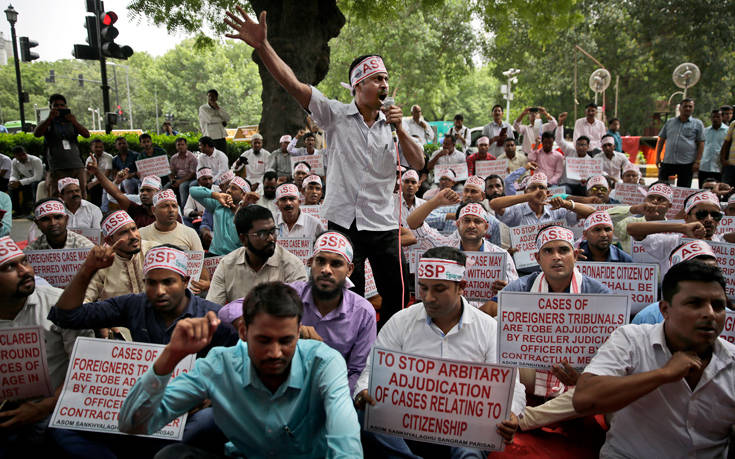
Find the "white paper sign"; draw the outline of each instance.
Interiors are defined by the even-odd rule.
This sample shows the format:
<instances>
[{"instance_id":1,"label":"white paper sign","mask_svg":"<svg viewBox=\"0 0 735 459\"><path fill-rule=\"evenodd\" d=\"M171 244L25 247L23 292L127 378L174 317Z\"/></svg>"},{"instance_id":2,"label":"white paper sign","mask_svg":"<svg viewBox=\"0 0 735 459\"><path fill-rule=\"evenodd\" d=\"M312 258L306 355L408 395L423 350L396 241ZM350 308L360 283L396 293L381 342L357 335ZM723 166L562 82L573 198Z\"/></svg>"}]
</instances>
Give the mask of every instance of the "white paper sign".
<instances>
[{"instance_id":1,"label":"white paper sign","mask_svg":"<svg viewBox=\"0 0 735 459\"><path fill-rule=\"evenodd\" d=\"M292 174L296 165L300 162L305 162L309 165L311 169L311 173L317 175L324 176L323 154L319 153L316 153L311 155L291 156L291 160Z\"/></svg>"},{"instance_id":2,"label":"white paper sign","mask_svg":"<svg viewBox=\"0 0 735 459\"><path fill-rule=\"evenodd\" d=\"M584 157L570 157L566 157L566 175L568 179L577 180L585 180L594 175L598 175L602 174L602 163L599 159Z\"/></svg>"},{"instance_id":3,"label":"white paper sign","mask_svg":"<svg viewBox=\"0 0 735 459\"><path fill-rule=\"evenodd\" d=\"M426 250L421 249L417 249L411 248L413 249L408 250L408 257L407 257L409 265L409 272L413 275L416 271L420 258Z\"/></svg>"},{"instance_id":4,"label":"white paper sign","mask_svg":"<svg viewBox=\"0 0 735 459\"><path fill-rule=\"evenodd\" d=\"M719 266L726 281L726 294L729 299L735 300L735 244L722 242L706 241L712 248L716 255L718 266ZM683 243L694 241L700 241L696 239L682 238L680 242Z\"/></svg>"},{"instance_id":5,"label":"white paper sign","mask_svg":"<svg viewBox=\"0 0 735 459\"><path fill-rule=\"evenodd\" d=\"M677 215L684 207L684 202L688 196L695 193L699 191L698 189L687 188L677 187L671 187L673 192L673 203L666 215L666 219L671 219L677 216Z\"/></svg>"},{"instance_id":6,"label":"white paper sign","mask_svg":"<svg viewBox=\"0 0 735 459\"><path fill-rule=\"evenodd\" d=\"M191 281L199 281L204 264L204 251L186 251L187 257L187 275L190 277L189 288L193 287L192 286Z\"/></svg>"},{"instance_id":7,"label":"white paper sign","mask_svg":"<svg viewBox=\"0 0 735 459\"><path fill-rule=\"evenodd\" d=\"M39 396L48 397L53 393L54 388L51 386L46 356L44 330L39 326L23 327L0 329L0 400L22 400Z\"/></svg>"},{"instance_id":8,"label":"white paper sign","mask_svg":"<svg viewBox=\"0 0 735 459\"><path fill-rule=\"evenodd\" d=\"M597 280L610 289L613 293L626 294L630 297L631 311L632 315L639 312L642 308L658 300L658 272L659 268L658 264L625 263L609 262L588 262L578 261L575 265L582 274Z\"/></svg>"},{"instance_id":9,"label":"white paper sign","mask_svg":"<svg viewBox=\"0 0 735 459\"><path fill-rule=\"evenodd\" d=\"M537 251L535 240L540 228L544 227L551 224L562 226L566 226L565 222L561 221L555 221L531 225L527 225L512 227L510 229L511 246L518 249L513 255L515 263L517 269L521 269L531 267L539 265L533 256Z\"/></svg>"},{"instance_id":10,"label":"white paper sign","mask_svg":"<svg viewBox=\"0 0 735 459\"><path fill-rule=\"evenodd\" d=\"M516 368L478 363L464 362L418 356L378 348L374 348L371 355L372 363L369 392L376 402L375 406L367 405L364 428L370 431L425 442L493 451L503 450L504 444L495 427L508 417L512 402Z\"/></svg>"},{"instance_id":11,"label":"white paper sign","mask_svg":"<svg viewBox=\"0 0 735 459\"><path fill-rule=\"evenodd\" d=\"M507 253L501 253L481 252L469 251L463 253L467 256L465 275L464 279L467 283L464 289L463 295L466 299L474 301L488 301L493 297L492 286L493 282L497 280L506 280L506 273ZM416 298L420 300L420 291L418 286L419 280L417 276L415 279L415 286Z\"/></svg>"},{"instance_id":12,"label":"white paper sign","mask_svg":"<svg viewBox=\"0 0 735 459\"><path fill-rule=\"evenodd\" d=\"M29 250L25 252L28 262L33 266L35 274L49 282L52 286L62 288L67 285L78 271L84 262L91 248L79 248L73 249Z\"/></svg>"},{"instance_id":13,"label":"white paper sign","mask_svg":"<svg viewBox=\"0 0 735 459\"><path fill-rule=\"evenodd\" d=\"M617 183L615 186L615 199L626 205L637 205L643 203L645 199L646 191L644 188L637 184Z\"/></svg>"},{"instance_id":14,"label":"white paper sign","mask_svg":"<svg viewBox=\"0 0 735 459\"><path fill-rule=\"evenodd\" d=\"M326 218L322 217L321 212L321 205L301 205L299 209L305 213L305 214L310 215L320 220L324 228L328 228L328 223Z\"/></svg>"},{"instance_id":15,"label":"white paper sign","mask_svg":"<svg viewBox=\"0 0 735 459\"><path fill-rule=\"evenodd\" d=\"M456 176L454 179L455 182L463 181L468 178L468 169L466 161L461 163L451 164L439 164L435 165L434 170L434 179L435 183L439 183L439 179L450 170L453 171Z\"/></svg>"},{"instance_id":16,"label":"white paper sign","mask_svg":"<svg viewBox=\"0 0 735 459\"><path fill-rule=\"evenodd\" d=\"M138 378L142 376L154 362L165 346L156 344L79 337L75 343L63 388L48 427L98 432L122 434L118 429L118 414L128 394ZM181 440L187 415L185 413L154 434L145 436L174 440ZM195 354L190 354L177 365L172 374L172 378L191 370L194 364Z\"/></svg>"},{"instance_id":17,"label":"white paper sign","mask_svg":"<svg viewBox=\"0 0 735 459\"><path fill-rule=\"evenodd\" d=\"M628 323L630 313L629 296L617 294L582 294L514 292L502 291L499 293L498 312L498 347L499 363L509 365L540 369L549 369L565 360L573 367L581 371L589 363L599 347L604 343L612 332L620 326Z\"/></svg>"},{"instance_id":18,"label":"white paper sign","mask_svg":"<svg viewBox=\"0 0 735 459\"><path fill-rule=\"evenodd\" d=\"M103 241L102 235L101 234L101 230L98 228L67 228L68 230L76 233L85 237L90 240L93 244L97 245L101 245Z\"/></svg>"},{"instance_id":19,"label":"white paper sign","mask_svg":"<svg viewBox=\"0 0 735 459\"><path fill-rule=\"evenodd\" d=\"M140 159L135 162L138 173L141 179L147 176L157 176L161 177L170 175L171 171L169 161L167 155L161 155L148 158Z\"/></svg>"},{"instance_id":20,"label":"white paper sign","mask_svg":"<svg viewBox=\"0 0 735 459\"><path fill-rule=\"evenodd\" d=\"M365 281L365 293L364 298L369 299L373 297L378 295L377 284L376 286L374 275L369 261L366 258L364 267Z\"/></svg>"},{"instance_id":21,"label":"white paper sign","mask_svg":"<svg viewBox=\"0 0 735 459\"><path fill-rule=\"evenodd\" d=\"M475 175L479 176L484 179L488 176L494 174L504 178L508 175L507 169L508 169L508 159L499 159L497 160L481 160L475 162Z\"/></svg>"},{"instance_id":22,"label":"white paper sign","mask_svg":"<svg viewBox=\"0 0 735 459\"><path fill-rule=\"evenodd\" d=\"M204 259L203 264L203 269L207 269L211 279L214 275L214 273L219 263L224 256L217 256L215 257L208 257Z\"/></svg>"},{"instance_id":23,"label":"white paper sign","mask_svg":"<svg viewBox=\"0 0 735 459\"><path fill-rule=\"evenodd\" d=\"M726 309L726 313L725 324L722 333L719 337L735 345L735 311L730 309Z\"/></svg>"},{"instance_id":24,"label":"white paper sign","mask_svg":"<svg viewBox=\"0 0 735 459\"><path fill-rule=\"evenodd\" d=\"M716 234L720 234L721 235L726 234L731 232L735 232L735 217L731 216L724 216L717 226Z\"/></svg>"},{"instance_id":25,"label":"white paper sign","mask_svg":"<svg viewBox=\"0 0 735 459\"><path fill-rule=\"evenodd\" d=\"M312 256L312 241L308 238L291 238L279 237L276 243L292 254L296 256L307 266L309 258Z\"/></svg>"}]
</instances>

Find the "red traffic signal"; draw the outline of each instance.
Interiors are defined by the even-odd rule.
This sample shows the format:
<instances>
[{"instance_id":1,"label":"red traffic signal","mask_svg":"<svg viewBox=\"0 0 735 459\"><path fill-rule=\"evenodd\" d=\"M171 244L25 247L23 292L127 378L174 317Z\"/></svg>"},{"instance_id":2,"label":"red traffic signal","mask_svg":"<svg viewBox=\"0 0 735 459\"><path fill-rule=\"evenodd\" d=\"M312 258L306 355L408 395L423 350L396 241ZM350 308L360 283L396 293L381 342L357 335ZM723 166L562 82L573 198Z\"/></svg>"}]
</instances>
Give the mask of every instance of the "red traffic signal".
<instances>
[{"instance_id":1,"label":"red traffic signal","mask_svg":"<svg viewBox=\"0 0 735 459\"><path fill-rule=\"evenodd\" d=\"M117 14L112 11L108 11L103 14L101 18L101 21L103 25L108 26L113 25L118 19L118 18Z\"/></svg>"}]
</instances>

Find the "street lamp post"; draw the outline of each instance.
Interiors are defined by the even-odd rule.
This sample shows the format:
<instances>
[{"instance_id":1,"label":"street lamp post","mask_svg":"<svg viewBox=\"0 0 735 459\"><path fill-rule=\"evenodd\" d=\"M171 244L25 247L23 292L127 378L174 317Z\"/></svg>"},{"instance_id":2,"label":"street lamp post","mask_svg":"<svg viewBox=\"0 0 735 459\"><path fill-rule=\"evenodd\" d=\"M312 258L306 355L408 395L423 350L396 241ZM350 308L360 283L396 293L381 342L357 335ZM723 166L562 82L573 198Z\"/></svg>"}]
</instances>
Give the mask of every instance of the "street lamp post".
<instances>
[{"instance_id":1,"label":"street lamp post","mask_svg":"<svg viewBox=\"0 0 735 459\"><path fill-rule=\"evenodd\" d=\"M16 77L19 107L21 127L21 132L25 131L24 97L23 95L19 59L16 40L15 24L17 21L18 13L11 4L4 12L11 28L11 36L14 60Z\"/></svg>"},{"instance_id":2,"label":"street lamp post","mask_svg":"<svg viewBox=\"0 0 735 459\"><path fill-rule=\"evenodd\" d=\"M505 91L502 90L503 89L501 86L501 90L506 100L506 122L509 123L510 109L510 102L513 98L512 89L512 85L518 82L516 75L520 73L520 69L511 68L508 70L501 73L507 77L507 85L505 85Z\"/></svg>"}]
</instances>

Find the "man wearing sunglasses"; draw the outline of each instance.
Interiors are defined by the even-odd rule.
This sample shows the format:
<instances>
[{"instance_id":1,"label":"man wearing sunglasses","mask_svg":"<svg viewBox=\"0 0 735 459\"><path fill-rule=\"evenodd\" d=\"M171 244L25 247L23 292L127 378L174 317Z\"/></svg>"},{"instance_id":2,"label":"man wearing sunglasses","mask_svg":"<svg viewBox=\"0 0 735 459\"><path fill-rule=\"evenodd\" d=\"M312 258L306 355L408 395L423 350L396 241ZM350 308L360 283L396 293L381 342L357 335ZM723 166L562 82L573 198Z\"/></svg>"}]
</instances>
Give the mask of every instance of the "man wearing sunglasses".
<instances>
[{"instance_id":1,"label":"man wearing sunglasses","mask_svg":"<svg viewBox=\"0 0 735 459\"><path fill-rule=\"evenodd\" d=\"M276 244L278 231L271 211L257 204L238 208L234 216L234 224L242 246L223 257L214 273L207 296L207 300L223 305L244 297L257 285L266 282L280 281L286 283L307 280L306 270L300 259Z\"/></svg>"}]
</instances>

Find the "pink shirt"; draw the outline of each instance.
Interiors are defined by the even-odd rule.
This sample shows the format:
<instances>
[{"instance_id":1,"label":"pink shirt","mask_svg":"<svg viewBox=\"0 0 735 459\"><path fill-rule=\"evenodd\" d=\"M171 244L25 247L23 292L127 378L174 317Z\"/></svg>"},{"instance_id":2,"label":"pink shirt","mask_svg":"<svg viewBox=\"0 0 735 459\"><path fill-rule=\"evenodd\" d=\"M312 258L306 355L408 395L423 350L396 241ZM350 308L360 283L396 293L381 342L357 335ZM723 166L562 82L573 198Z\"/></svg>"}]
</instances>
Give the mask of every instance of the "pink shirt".
<instances>
[{"instance_id":1,"label":"pink shirt","mask_svg":"<svg viewBox=\"0 0 735 459\"><path fill-rule=\"evenodd\" d=\"M556 150L546 153L542 148L532 151L528 156L528 160L538 163L538 171L543 172L547 176L549 185L553 185L558 184L564 171L564 158L563 154Z\"/></svg>"}]
</instances>

